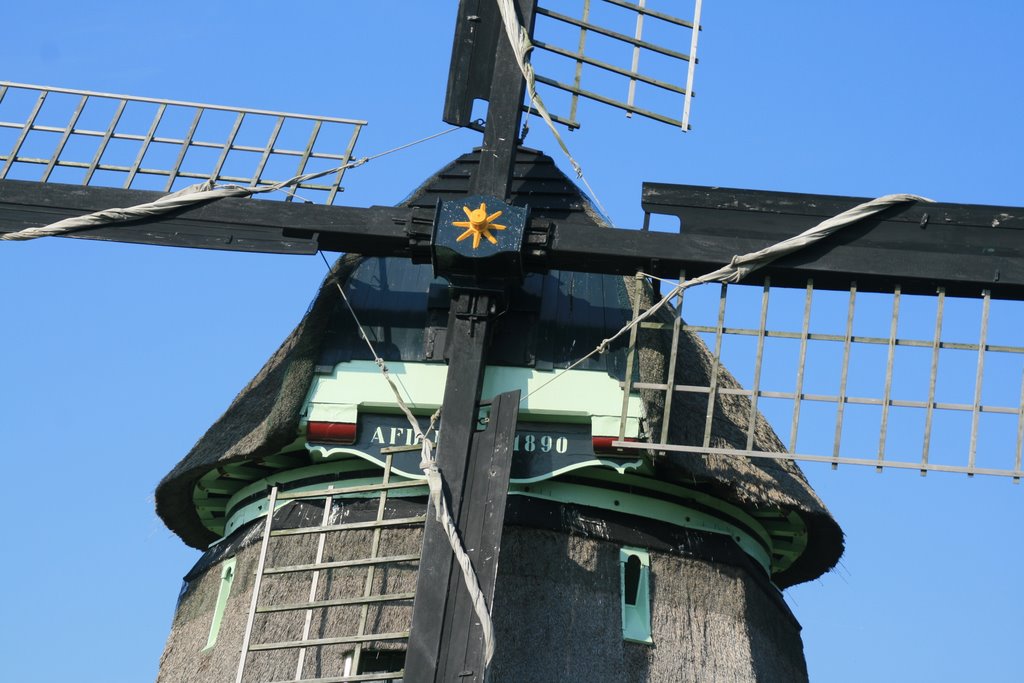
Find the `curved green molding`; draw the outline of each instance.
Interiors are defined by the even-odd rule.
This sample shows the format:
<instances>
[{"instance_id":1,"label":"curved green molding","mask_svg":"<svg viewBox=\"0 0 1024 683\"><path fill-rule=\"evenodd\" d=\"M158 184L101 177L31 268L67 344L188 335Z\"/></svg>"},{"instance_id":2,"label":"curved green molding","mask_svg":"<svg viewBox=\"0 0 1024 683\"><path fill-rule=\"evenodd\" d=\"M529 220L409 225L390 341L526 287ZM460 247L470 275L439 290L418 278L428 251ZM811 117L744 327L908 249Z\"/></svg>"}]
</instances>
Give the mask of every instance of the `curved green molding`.
<instances>
[{"instance_id":1,"label":"curved green molding","mask_svg":"<svg viewBox=\"0 0 1024 683\"><path fill-rule=\"evenodd\" d=\"M575 504L624 513L688 528L729 536L745 552L770 573L784 568L774 561L774 538L760 521L739 508L706 494L641 476L621 473L615 470L590 467L573 482L564 482L552 477L538 482L511 482L509 494L530 497L565 504ZM268 491L271 486L295 483L289 490L304 491L323 489L331 485L342 487L379 483L381 476L348 478L345 474L366 469L361 455L353 454L351 458L290 470L250 484L233 495L227 506L229 513L224 533L225 537L242 526L266 514L266 497L243 505L245 499ZM421 497L427 495L427 487L392 490L388 497ZM670 495L673 501L642 495L644 489ZM375 498L380 494L374 492L362 492L338 497ZM629 485L630 491L613 490L606 485ZM423 480L423 476L413 477L394 475L392 479ZM313 478L322 480L310 484L299 483ZM336 477L332 482L321 479L332 475ZM685 504L691 500L694 508Z\"/></svg>"},{"instance_id":2,"label":"curved green molding","mask_svg":"<svg viewBox=\"0 0 1024 683\"><path fill-rule=\"evenodd\" d=\"M633 461L622 463L600 458L596 456L593 459L574 463L535 477L518 479L514 478L509 481L516 483L529 483L548 479L559 476L578 469L593 467L603 467L613 469L621 474L631 471L642 470L646 464L642 457ZM352 448L341 446L328 447L322 444L312 444L308 443L304 445L312 456L327 459L339 455L352 455L367 460L382 468L385 467L385 460L368 453ZM419 471L405 471L393 465L392 471L406 478L411 479L425 480L425 476Z\"/></svg>"}]
</instances>

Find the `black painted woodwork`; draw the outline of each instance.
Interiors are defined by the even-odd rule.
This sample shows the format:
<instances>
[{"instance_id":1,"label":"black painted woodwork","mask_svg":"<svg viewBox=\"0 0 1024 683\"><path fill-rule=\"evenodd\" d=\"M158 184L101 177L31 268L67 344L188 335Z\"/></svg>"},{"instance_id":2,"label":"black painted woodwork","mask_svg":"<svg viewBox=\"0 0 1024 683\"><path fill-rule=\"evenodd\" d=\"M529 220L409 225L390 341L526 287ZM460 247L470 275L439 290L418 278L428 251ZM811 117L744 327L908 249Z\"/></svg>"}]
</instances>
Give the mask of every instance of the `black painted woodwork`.
<instances>
[{"instance_id":1,"label":"black painted woodwork","mask_svg":"<svg viewBox=\"0 0 1024 683\"><path fill-rule=\"evenodd\" d=\"M747 280L758 283L770 275L774 285L802 287L813 277L815 288L848 289L855 280L859 290L892 292L895 285L900 284L904 293L935 294L937 286L944 286L948 295L977 296L987 288L995 298L1024 298L1024 208L943 203L915 202L893 208L845 228L817 244L783 258L752 274ZM733 256L758 250L799 233L868 199L862 198L651 183L643 183L642 206L646 212L676 216L681 222L681 232L673 241L672 254L687 255L677 265L685 267L688 277L716 270ZM659 274L670 275L668 265L663 263Z\"/></svg>"},{"instance_id":2,"label":"black painted woodwork","mask_svg":"<svg viewBox=\"0 0 1024 683\"><path fill-rule=\"evenodd\" d=\"M318 250L354 252L369 255L409 255L409 229L418 224L428 233L433 222L433 211L381 206L361 208L266 201L240 198L226 198L171 213L149 221L134 221L77 232L68 237L134 243L238 251L313 255ZM117 207L126 207L152 202L166 194L159 192L9 180L0 180L0 233L10 232Z\"/></svg>"},{"instance_id":3,"label":"black painted woodwork","mask_svg":"<svg viewBox=\"0 0 1024 683\"><path fill-rule=\"evenodd\" d=\"M480 437L475 430L492 325L506 288L522 278L518 253L513 271L485 277L473 267L465 274L457 264L449 274L452 288L444 352L449 364L442 406L443 437L439 444L438 465L444 478L453 519L489 608L493 598L518 409L519 392L500 395L492 407L491 421ZM428 511L406 662L405 680L414 683L439 683L456 680L484 682L486 671L484 642L470 598L443 529ZM480 46L459 44L460 36L471 35L483 21L492 32L496 23L498 35L488 48L494 56L488 92L488 114L478 166L469 177L469 193L505 200L509 197L516 163L518 130L525 83L503 29L497 2L466 0L461 1L450 78L458 80L457 65L468 51L470 63L480 56ZM531 32L536 0L516 0L519 22ZM439 226L435 226L430 245L436 267ZM515 241L517 252L524 236L521 231ZM463 14L471 4L477 15Z\"/></svg>"},{"instance_id":4,"label":"black painted woodwork","mask_svg":"<svg viewBox=\"0 0 1024 683\"><path fill-rule=\"evenodd\" d=\"M792 236L865 200L861 198L646 183L642 202L645 212L677 216L682 224L680 233L597 228L577 215L583 208L557 174L551 159L520 149L511 186L513 204L531 206L532 217L525 236L523 260L526 271L543 272L549 269L628 275L638 270L673 278L683 269L692 277L719 268L737 254L755 251ZM906 293L934 294L936 286L945 286L948 295L976 296L986 287L995 298L1024 299L1024 208L942 203L917 203L892 209L843 230L811 248L785 257L754 273L748 281L759 282L768 274L774 284L802 287L811 276L817 288L848 288L852 279L862 291L890 291L898 281ZM310 254L319 249L428 260L428 242L437 200L464 197L478 163L474 155L466 155L439 176L437 187L410 207L339 207L227 198L147 223L135 222L80 232L72 237L150 244L256 252ZM0 232L9 232L99 210L154 201L161 193L0 179Z\"/></svg>"},{"instance_id":5,"label":"black painted woodwork","mask_svg":"<svg viewBox=\"0 0 1024 683\"><path fill-rule=\"evenodd\" d=\"M519 403L518 390L495 397L484 431L476 431L487 341L495 311L492 296L459 291L453 297L449 353L451 360L446 381L437 460L445 485L445 495L464 548L471 559L481 588L490 606L493 595ZM461 572L449 547L446 535L430 506L427 516L406 665L406 682L462 680L483 681L483 640Z\"/></svg>"},{"instance_id":6,"label":"black painted woodwork","mask_svg":"<svg viewBox=\"0 0 1024 683\"><path fill-rule=\"evenodd\" d=\"M500 34L497 43L488 99L489 103L479 166L471 179L471 191L477 194L492 195L503 200L507 198L512 177L522 114L521 106L523 101L526 85L512 47L505 35L497 2L487 1L484 6L478 7L485 21L492 23L496 20L499 24ZM516 0L516 6L519 22L532 35L536 0ZM460 24L473 23L461 20Z\"/></svg>"}]
</instances>

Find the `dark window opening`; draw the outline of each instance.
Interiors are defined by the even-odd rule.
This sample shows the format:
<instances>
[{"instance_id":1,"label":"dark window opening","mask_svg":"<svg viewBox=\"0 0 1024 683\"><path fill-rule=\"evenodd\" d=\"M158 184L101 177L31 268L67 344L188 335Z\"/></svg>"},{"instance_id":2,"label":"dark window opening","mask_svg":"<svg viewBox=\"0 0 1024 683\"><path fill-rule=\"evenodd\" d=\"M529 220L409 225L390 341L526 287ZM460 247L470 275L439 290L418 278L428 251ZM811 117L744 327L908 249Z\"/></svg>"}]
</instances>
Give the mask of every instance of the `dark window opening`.
<instances>
[{"instance_id":1,"label":"dark window opening","mask_svg":"<svg viewBox=\"0 0 1024 683\"><path fill-rule=\"evenodd\" d=\"M624 598L625 604L632 606L636 606L638 596L642 565L641 559L636 555L630 555L625 564L624 581Z\"/></svg>"},{"instance_id":2,"label":"dark window opening","mask_svg":"<svg viewBox=\"0 0 1024 683\"><path fill-rule=\"evenodd\" d=\"M373 679L373 683L402 683L403 679L400 674L404 668L406 652L402 650L362 650L358 674L377 673L385 674L379 679ZM390 676L386 674L394 674L397 676Z\"/></svg>"}]
</instances>

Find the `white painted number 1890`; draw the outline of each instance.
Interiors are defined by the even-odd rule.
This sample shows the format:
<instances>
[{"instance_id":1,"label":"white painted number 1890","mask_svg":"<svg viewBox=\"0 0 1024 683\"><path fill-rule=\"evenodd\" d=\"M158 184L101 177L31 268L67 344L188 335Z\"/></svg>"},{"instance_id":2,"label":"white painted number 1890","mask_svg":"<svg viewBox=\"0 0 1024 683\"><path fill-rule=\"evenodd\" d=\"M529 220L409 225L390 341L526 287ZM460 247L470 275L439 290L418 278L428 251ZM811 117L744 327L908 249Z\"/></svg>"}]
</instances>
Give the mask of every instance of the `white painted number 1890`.
<instances>
[{"instance_id":1,"label":"white painted number 1890","mask_svg":"<svg viewBox=\"0 0 1024 683\"><path fill-rule=\"evenodd\" d=\"M568 441L566 437L559 437L555 438L550 435L542 435L538 436L532 433L528 433L524 435L516 434L514 441L514 451L531 453L538 451L545 453L549 453L553 450L559 454L563 454L567 452L568 446Z\"/></svg>"}]
</instances>

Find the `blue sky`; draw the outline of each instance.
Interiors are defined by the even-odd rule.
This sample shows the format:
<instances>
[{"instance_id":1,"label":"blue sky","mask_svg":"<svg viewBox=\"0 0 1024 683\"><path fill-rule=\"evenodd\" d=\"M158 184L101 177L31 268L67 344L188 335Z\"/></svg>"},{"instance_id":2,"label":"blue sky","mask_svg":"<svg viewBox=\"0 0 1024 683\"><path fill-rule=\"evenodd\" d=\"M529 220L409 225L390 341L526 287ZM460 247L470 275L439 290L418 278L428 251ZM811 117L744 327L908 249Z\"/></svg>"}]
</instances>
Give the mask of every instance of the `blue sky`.
<instances>
[{"instance_id":1,"label":"blue sky","mask_svg":"<svg viewBox=\"0 0 1024 683\"><path fill-rule=\"evenodd\" d=\"M153 487L215 419L299 320L325 271L319 258L235 254L42 239L0 248L0 451L8 483L0 508L5 523L0 620L0 679L25 681L135 682L154 678L181 578L199 555L165 529L152 510ZM1021 52L1017 47L1024 6L1007 2L728 3L706 0L690 134L589 105L580 112L584 127L566 138L616 225L639 227L642 180L860 196L910 192L949 202L1024 205ZM7 3L0 11L0 79L128 94L367 119L356 153L369 154L445 129L440 117L455 2L275 3L235 3ZM786 593L803 631L809 669L814 681L1007 681L1020 679L1015 656L1024 628L1018 605L1022 491L1008 480L853 468L805 468L847 534L847 553L834 573ZM472 131L460 131L353 171L346 177L344 201L355 205L396 203L433 171L480 141ZM557 156L556 144L536 123L526 143Z\"/></svg>"}]
</instances>

